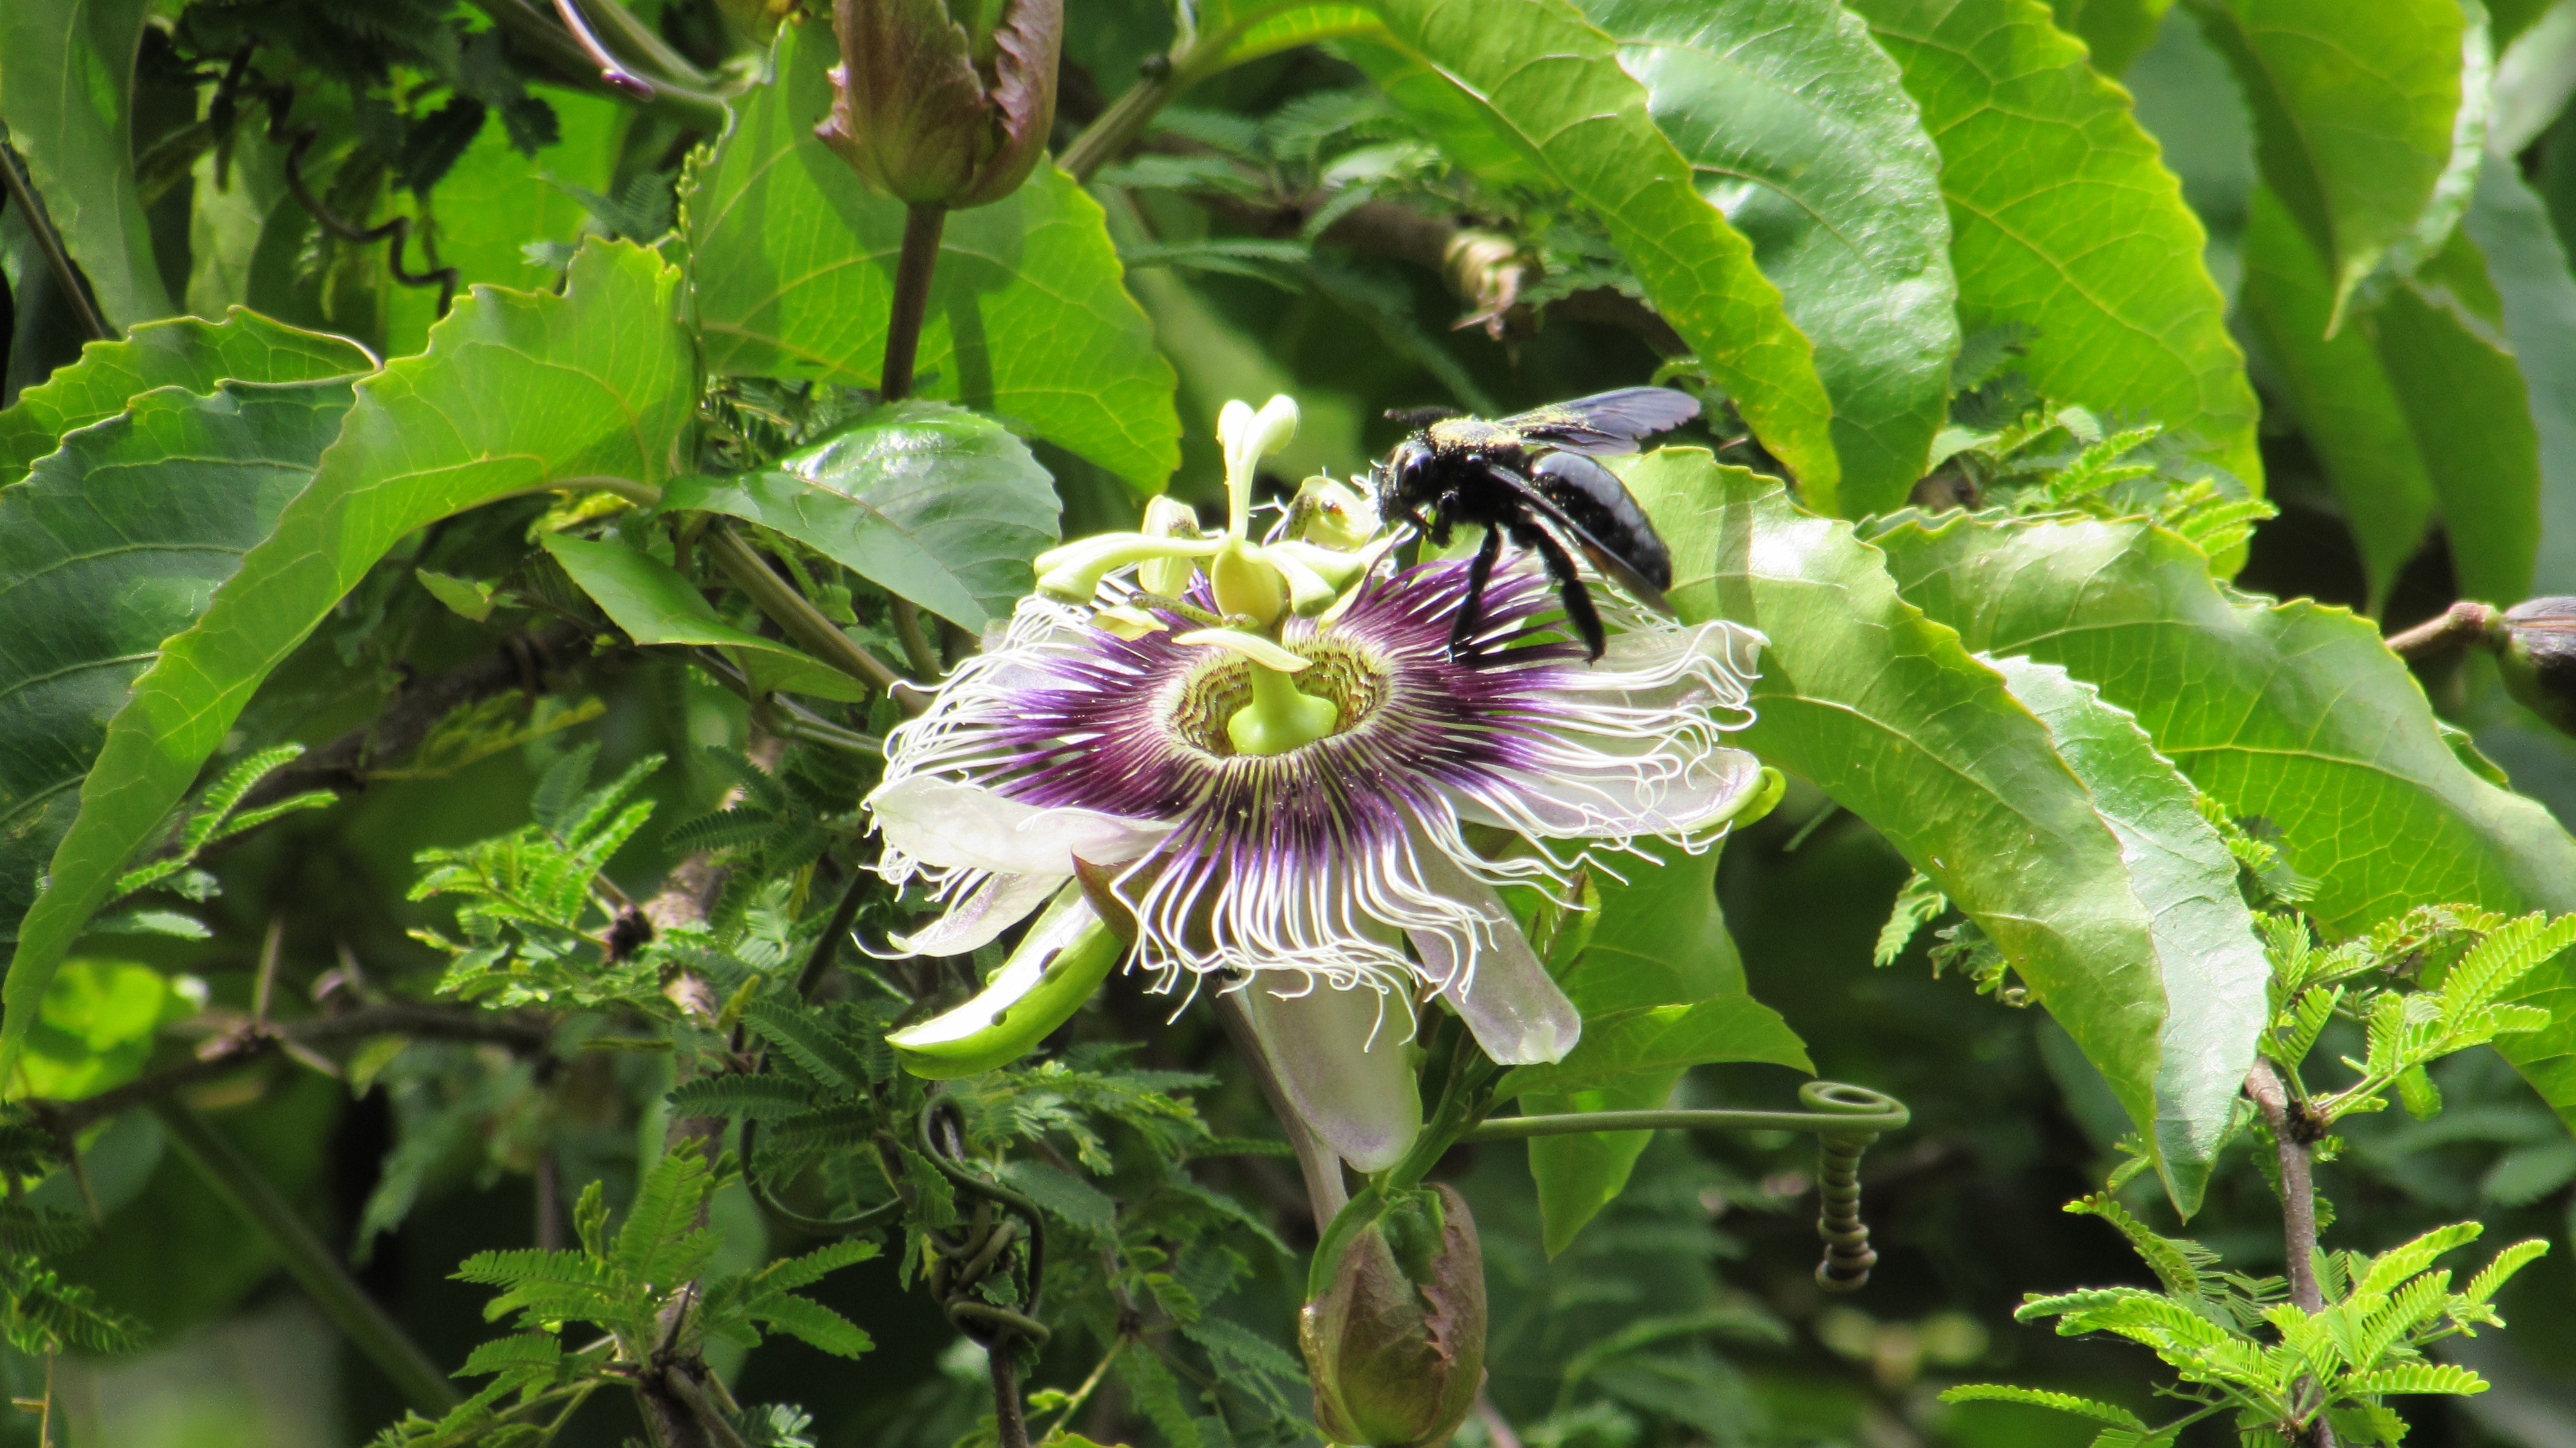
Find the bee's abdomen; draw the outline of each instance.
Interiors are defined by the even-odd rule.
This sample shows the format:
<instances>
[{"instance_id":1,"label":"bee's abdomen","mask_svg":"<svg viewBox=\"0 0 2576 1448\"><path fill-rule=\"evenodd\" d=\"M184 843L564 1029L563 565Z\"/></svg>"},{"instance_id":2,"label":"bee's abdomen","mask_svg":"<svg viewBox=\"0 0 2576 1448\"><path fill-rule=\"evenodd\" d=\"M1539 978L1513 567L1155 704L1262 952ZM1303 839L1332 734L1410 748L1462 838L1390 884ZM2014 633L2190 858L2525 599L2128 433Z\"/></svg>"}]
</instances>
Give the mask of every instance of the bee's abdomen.
<instances>
[{"instance_id":1,"label":"bee's abdomen","mask_svg":"<svg viewBox=\"0 0 2576 1448\"><path fill-rule=\"evenodd\" d=\"M1613 551L1639 575L1659 588L1669 588L1673 569L1669 551L1646 514L1615 475L1587 456L1552 452L1533 471L1533 478L1543 493L1601 545Z\"/></svg>"}]
</instances>

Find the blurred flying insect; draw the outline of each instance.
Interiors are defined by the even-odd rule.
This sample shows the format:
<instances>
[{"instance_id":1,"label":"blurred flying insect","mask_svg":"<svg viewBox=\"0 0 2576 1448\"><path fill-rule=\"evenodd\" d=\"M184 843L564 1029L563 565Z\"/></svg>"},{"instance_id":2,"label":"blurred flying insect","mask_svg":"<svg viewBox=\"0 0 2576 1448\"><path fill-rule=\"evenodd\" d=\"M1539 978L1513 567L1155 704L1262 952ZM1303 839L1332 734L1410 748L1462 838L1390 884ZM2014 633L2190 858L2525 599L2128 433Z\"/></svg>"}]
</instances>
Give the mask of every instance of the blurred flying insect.
<instances>
[{"instance_id":1,"label":"blurred flying insect","mask_svg":"<svg viewBox=\"0 0 2576 1448\"><path fill-rule=\"evenodd\" d=\"M1598 612L1569 552L1569 545L1648 608L1670 615L1671 556L1651 521L1618 478L1594 458L1634 453L1641 439L1698 416L1700 403L1680 391L1634 386L1547 406L1497 420L1477 419L1439 408L1390 411L1388 418L1418 428L1375 470L1379 512L1388 519L1403 518L1438 546L1447 546L1453 525L1464 521L1485 529L1449 639L1452 658L1469 656L1488 580L1506 538L1539 556L1592 660L1600 659L1607 640Z\"/></svg>"}]
</instances>

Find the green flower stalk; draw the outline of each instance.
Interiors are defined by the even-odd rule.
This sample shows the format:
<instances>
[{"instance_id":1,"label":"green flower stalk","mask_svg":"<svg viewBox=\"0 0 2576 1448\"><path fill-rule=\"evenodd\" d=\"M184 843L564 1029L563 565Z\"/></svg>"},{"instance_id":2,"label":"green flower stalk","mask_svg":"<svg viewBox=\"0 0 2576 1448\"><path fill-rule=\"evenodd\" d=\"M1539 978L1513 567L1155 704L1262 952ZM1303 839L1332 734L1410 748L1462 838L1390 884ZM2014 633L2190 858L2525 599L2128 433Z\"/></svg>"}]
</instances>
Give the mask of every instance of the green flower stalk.
<instances>
[{"instance_id":1,"label":"green flower stalk","mask_svg":"<svg viewBox=\"0 0 2576 1448\"><path fill-rule=\"evenodd\" d=\"M843 61L832 72L834 107L816 133L872 186L914 207L966 209L998 201L1019 187L1041 159L1052 126L1063 19L1062 0L835 0L832 17Z\"/></svg>"}]
</instances>

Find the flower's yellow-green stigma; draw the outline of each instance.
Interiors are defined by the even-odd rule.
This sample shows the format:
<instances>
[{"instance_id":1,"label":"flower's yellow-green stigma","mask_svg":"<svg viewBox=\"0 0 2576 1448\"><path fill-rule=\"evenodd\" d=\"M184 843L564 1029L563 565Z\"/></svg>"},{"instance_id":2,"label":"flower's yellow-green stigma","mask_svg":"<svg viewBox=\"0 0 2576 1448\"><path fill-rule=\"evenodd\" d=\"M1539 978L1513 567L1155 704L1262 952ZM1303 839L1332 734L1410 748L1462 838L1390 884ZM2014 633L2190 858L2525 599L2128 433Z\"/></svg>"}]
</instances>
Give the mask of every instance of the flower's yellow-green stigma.
<instances>
[{"instance_id":1,"label":"flower's yellow-green stigma","mask_svg":"<svg viewBox=\"0 0 2576 1448\"><path fill-rule=\"evenodd\" d=\"M1241 754L1252 755L1281 754L1331 735L1339 725L1339 708L1333 701L1306 694L1297 689L1292 675L1254 663L1249 672L1252 700L1226 721L1227 736Z\"/></svg>"}]
</instances>

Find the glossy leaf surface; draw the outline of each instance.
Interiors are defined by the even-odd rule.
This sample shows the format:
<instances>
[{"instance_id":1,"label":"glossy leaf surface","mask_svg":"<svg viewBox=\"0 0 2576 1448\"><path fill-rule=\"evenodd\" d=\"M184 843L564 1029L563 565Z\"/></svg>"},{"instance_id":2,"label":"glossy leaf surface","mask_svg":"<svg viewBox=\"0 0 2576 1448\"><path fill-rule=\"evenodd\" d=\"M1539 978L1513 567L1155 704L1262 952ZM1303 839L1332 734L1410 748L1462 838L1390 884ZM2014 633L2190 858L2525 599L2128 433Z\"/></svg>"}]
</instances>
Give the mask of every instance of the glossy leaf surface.
<instances>
[{"instance_id":1,"label":"glossy leaf surface","mask_svg":"<svg viewBox=\"0 0 2576 1448\"><path fill-rule=\"evenodd\" d=\"M1005 617L1035 581L1030 561L1057 539L1057 505L1050 478L1020 442L992 420L945 404L914 400L879 409L822 443L781 460L777 470L725 479L685 477L665 492L665 506L719 512L761 524L804 542L878 584L972 631Z\"/></svg>"},{"instance_id":2,"label":"glossy leaf surface","mask_svg":"<svg viewBox=\"0 0 2576 1448\"><path fill-rule=\"evenodd\" d=\"M1533 158L1582 206L1600 218L1660 313L1723 385L1757 434L1818 500L1838 498L1839 474L1831 436L1832 406L1815 372L1811 346L1783 310L1779 291L1755 266L1750 244L1697 191L1690 165L1652 120L1645 89L1620 66L1617 46L1570 9L1536 0L1379 0L1386 42L1448 80L1514 151Z\"/></svg>"}]
</instances>

